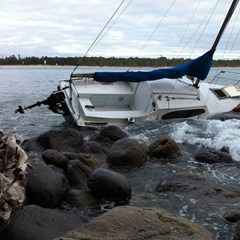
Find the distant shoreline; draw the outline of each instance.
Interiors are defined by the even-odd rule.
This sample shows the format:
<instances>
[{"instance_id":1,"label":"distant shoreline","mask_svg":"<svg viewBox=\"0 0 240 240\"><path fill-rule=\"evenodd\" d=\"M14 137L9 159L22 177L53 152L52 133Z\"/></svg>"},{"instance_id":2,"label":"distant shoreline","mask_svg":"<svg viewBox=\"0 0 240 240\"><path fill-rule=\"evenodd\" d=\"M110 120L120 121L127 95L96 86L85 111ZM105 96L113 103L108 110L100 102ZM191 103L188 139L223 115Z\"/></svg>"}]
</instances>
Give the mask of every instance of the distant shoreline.
<instances>
[{"instance_id":1,"label":"distant shoreline","mask_svg":"<svg viewBox=\"0 0 240 240\"><path fill-rule=\"evenodd\" d=\"M94 66L90 65L90 66L85 65L81 65L77 67L79 67L98 68L139 68L137 69L144 68L170 68L175 66L112 66L108 65L104 66L97 66L99 65ZM3 67L60 67L73 67L73 68L77 65L56 65L38 64L33 64L25 65L27 64L6 65L2 64L1 66L0 64L0 68ZM240 64L239 66L213 66L210 68L240 68Z\"/></svg>"}]
</instances>

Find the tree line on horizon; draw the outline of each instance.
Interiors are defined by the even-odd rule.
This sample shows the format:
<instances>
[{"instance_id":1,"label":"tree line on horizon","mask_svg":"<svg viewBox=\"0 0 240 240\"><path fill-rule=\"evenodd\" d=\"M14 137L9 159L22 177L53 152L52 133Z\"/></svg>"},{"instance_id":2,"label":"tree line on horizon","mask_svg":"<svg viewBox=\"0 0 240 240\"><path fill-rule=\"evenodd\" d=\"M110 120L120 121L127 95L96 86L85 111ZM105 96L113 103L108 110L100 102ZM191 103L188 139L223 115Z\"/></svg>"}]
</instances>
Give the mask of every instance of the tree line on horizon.
<instances>
[{"instance_id":1,"label":"tree line on horizon","mask_svg":"<svg viewBox=\"0 0 240 240\"><path fill-rule=\"evenodd\" d=\"M77 66L75 65L84 66L99 66L128 67L168 67L175 66L189 61L192 59L176 58L169 59L165 57L153 58L141 58L135 57L123 58L107 57L109 58L101 57L49 57L45 56L39 57L25 57L23 58L19 56L11 55L12 56L4 57L0 58L0 65L62 65L62 66L66 65ZM233 60L213 60L212 67L240 67L240 59L235 59Z\"/></svg>"}]
</instances>

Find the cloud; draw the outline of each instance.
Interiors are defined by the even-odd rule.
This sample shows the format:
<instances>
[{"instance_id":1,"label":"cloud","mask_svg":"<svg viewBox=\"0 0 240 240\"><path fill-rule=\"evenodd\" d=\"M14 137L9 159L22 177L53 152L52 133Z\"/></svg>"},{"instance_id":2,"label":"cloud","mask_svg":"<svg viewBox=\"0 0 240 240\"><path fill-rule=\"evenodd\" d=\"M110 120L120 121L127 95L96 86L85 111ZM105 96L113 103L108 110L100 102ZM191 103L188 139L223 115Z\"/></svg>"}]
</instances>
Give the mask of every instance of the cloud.
<instances>
[{"instance_id":1,"label":"cloud","mask_svg":"<svg viewBox=\"0 0 240 240\"><path fill-rule=\"evenodd\" d=\"M168 57L194 57L208 50L212 45L230 5L230 0L221 0L212 15L211 10L215 5L216 1L208 0L180 0L172 1L154 0L150 1L144 0L133 1L125 0L120 9L109 25L98 43L87 55L94 56L137 57L158 57L162 55ZM98 35L119 5L121 1L95 0L54 0L50 1L44 0L40 1L20 0L0 0L0 30L1 34L0 43L0 55L5 56L21 54L21 56L83 56L87 51ZM239 11L238 7L219 45L218 50L215 55L219 57L227 52L227 58L239 58L240 45L239 36L240 23L238 15ZM122 11L129 4L128 8L123 12Z\"/></svg>"}]
</instances>

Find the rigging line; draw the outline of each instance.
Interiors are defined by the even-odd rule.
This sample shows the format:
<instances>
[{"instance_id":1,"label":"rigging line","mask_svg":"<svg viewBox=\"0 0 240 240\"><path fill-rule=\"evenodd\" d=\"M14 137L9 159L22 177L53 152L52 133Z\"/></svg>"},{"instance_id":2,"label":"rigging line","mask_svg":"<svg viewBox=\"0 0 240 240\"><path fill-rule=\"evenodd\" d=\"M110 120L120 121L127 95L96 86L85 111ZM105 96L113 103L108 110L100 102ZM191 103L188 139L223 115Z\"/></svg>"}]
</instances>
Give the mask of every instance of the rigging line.
<instances>
[{"instance_id":1,"label":"rigging line","mask_svg":"<svg viewBox=\"0 0 240 240\"><path fill-rule=\"evenodd\" d=\"M209 17L206 24L205 25L197 41L194 46L194 47L191 52L190 56L191 56L196 47L200 40L209 22L216 8L219 3L220 0L218 0L215 5L210 15L209 16Z\"/></svg>"},{"instance_id":2,"label":"rigging line","mask_svg":"<svg viewBox=\"0 0 240 240\"><path fill-rule=\"evenodd\" d=\"M226 16L219 32L212 47L212 49L214 49L215 50L225 30L225 29L227 26L234 12L235 8L236 8L239 1L240 0L233 0L231 5L228 11L227 16Z\"/></svg>"},{"instance_id":3,"label":"rigging line","mask_svg":"<svg viewBox=\"0 0 240 240\"><path fill-rule=\"evenodd\" d=\"M203 20L200 24L196 29L185 45L182 49L183 50L179 52L183 52L183 51L192 39L194 35L195 35L202 25L206 20L209 16L210 14L211 16L211 12L213 12L215 8L216 5L218 5L219 0L215 3L215 6L214 4L211 10L210 8L210 10Z\"/></svg>"},{"instance_id":4,"label":"rigging line","mask_svg":"<svg viewBox=\"0 0 240 240\"><path fill-rule=\"evenodd\" d=\"M197 11L202 0L199 0L197 6L194 11L192 16L191 17L191 18L186 28L185 29L184 33L183 33L179 43L176 50L175 55L177 53L179 48L180 48L180 46L182 43L185 35L188 30L189 27L192 22L193 19Z\"/></svg>"},{"instance_id":5,"label":"rigging line","mask_svg":"<svg viewBox=\"0 0 240 240\"><path fill-rule=\"evenodd\" d=\"M141 49L140 52L141 53L144 49L148 43L151 39L154 34L157 30L160 24L161 24L165 17L168 13L172 7L176 0L172 0L174 1L172 3L163 16L160 20L159 22L152 33L151 34Z\"/></svg>"},{"instance_id":6,"label":"rigging line","mask_svg":"<svg viewBox=\"0 0 240 240\"><path fill-rule=\"evenodd\" d=\"M233 43L231 48L229 52L228 59L229 57L231 52L237 40L240 33L240 28Z\"/></svg>"},{"instance_id":7,"label":"rigging line","mask_svg":"<svg viewBox=\"0 0 240 240\"><path fill-rule=\"evenodd\" d=\"M238 13L235 19L234 24L233 26L229 37L224 51L222 56L222 60L223 59L228 47L230 43L230 40L233 34L234 28L235 30L236 22L239 14L239 10Z\"/></svg>"},{"instance_id":8,"label":"rigging line","mask_svg":"<svg viewBox=\"0 0 240 240\"><path fill-rule=\"evenodd\" d=\"M234 24L232 28L232 30L230 36L229 36L227 44L222 56L222 60L223 59L228 47L230 43L230 40L233 34L233 32L235 28L238 18L240 12L240 8L239 7L237 15L235 19ZM239 30L236 36L234 41L233 42L232 46L229 51L227 58L228 60L230 55L230 54L235 44L239 34L240 30Z\"/></svg>"},{"instance_id":9,"label":"rigging line","mask_svg":"<svg viewBox=\"0 0 240 240\"><path fill-rule=\"evenodd\" d=\"M115 11L114 12L110 18L104 26L103 28L97 36L86 52L83 57L83 58L86 57L86 56L89 52L98 39L101 35L110 22L113 18L119 9L125 1L126 0L122 0L122 1ZM72 72L72 73L77 69L79 65L81 60L79 60L76 66Z\"/></svg>"},{"instance_id":10,"label":"rigging line","mask_svg":"<svg viewBox=\"0 0 240 240\"><path fill-rule=\"evenodd\" d=\"M122 11L112 23L109 27L104 33L100 39L99 39L97 43L96 41L96 45L95 43L91 50L93 50L99 43L107 33L112 27L120 17L122 15L132 2L134 0L130 0L130 1Z\"/></svg>"}]
</instances>

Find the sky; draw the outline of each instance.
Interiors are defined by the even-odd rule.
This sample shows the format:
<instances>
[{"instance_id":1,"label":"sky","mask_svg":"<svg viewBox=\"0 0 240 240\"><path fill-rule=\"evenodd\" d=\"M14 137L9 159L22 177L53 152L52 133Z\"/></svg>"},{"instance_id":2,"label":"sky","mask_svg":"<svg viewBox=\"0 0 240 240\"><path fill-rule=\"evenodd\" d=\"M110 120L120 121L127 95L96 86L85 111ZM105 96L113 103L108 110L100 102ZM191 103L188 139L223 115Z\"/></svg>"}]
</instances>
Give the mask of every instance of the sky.
<instances>
[{"instance_id":1,"label":"sky","mask_svg":"<svg viewBox=\"0 0 240 240\"><path fill-rule=\"evenodd\" d=\"M0 58L13 55L23 57L34 56L38 57L45 56L54 57L87 56L120 57L145 57L156 58L160 57L175 58L194 58L202 54L211 48L231 3L229 0L132 0L35 0L0 0ZM214 56L215 59L240 59L240 19L238 5L233 16L218 46Z\"/></svg>"}]
</instances>

